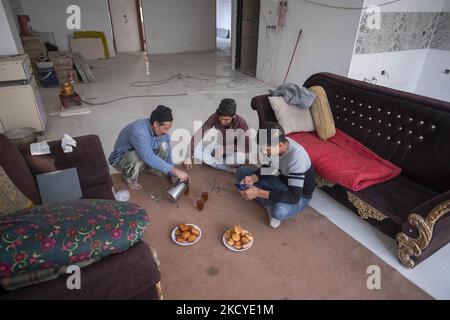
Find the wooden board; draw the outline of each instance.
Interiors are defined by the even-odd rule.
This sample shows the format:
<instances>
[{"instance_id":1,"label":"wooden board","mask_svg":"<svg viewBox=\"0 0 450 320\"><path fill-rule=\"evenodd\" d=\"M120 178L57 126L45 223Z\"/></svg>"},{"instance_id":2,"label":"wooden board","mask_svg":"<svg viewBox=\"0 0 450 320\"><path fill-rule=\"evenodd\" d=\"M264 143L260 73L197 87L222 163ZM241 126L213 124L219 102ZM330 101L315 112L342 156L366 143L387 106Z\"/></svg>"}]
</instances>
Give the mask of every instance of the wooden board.
<instances>
[{"instance_id":1,"label":"wooden board","mask_svg":"<svg viewBox=\"0 0 450 320\"><path fill-rule=\"evenodd\" d=\"M74 64L82 79L83 83L86 83L95 82L95 78L90 67L86 62L83 57L79 52L75 52L74 54L73 52L74 58Z\"/></svg>"}]
</instances>

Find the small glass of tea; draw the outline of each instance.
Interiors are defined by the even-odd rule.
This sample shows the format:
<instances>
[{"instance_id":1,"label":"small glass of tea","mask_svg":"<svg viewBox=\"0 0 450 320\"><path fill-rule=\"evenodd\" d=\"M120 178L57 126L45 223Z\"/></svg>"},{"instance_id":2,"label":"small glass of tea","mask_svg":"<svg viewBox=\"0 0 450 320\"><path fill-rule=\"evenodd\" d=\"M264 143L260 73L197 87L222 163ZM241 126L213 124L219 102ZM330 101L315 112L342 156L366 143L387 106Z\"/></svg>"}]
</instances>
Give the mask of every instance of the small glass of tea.
<instances>
[{"instance_id":1,"label":"small glass of tea","mask_svg":"<svg viewBox=\"0 0 450 320\"><path fill-rule=\"evenodd\" d=\"M199 198L195 201L194 206L199 210L197 211L202 211L204 207L205 202L203 198Z\"/></svg>"},{"instance_id":2,"label":"small glass of tea","mask_svg":"<svg viewBox=\"0 0 450 320\"><path fill-rule=\"evenodd\" d=\"M208 191L202 191L201 193L201 197L206 203L207 199L208 201L209 195Z\"/></svg>"}]
</instances>

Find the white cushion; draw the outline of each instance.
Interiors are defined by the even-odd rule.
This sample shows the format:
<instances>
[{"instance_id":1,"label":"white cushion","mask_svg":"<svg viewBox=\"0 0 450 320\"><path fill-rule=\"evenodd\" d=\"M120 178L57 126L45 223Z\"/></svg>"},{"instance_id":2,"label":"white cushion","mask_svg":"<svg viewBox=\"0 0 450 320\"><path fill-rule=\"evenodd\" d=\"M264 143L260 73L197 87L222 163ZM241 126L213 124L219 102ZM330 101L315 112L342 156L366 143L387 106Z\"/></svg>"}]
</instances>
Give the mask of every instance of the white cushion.
<instances>
[{"instance_id":1,"label":"white cushion","mask_svg":"<svg viewBox=\"0 0 450 320\"><path fill-rule=\"evenodd\" d=\"M279 124L283 127L286 135L293 132L306 132L315 131L315 129L310 109L308 108L303 108L293 105L286 103L283 97L269 97L270 103L275 114Z\"/></svg>"}]
</instances>

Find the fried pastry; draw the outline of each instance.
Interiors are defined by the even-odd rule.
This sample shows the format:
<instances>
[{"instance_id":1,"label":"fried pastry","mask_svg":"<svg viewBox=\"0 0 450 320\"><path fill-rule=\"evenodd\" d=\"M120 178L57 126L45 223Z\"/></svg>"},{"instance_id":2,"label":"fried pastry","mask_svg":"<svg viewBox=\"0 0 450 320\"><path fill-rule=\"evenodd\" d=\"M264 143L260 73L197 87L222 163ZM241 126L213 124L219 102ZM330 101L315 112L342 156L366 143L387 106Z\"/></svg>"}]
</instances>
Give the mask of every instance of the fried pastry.
<instances>
[{"instance_id":1,"label":"fried pastry","mask_svg":"<svg viewBox=\"0 0 450 320\"><path fill-rule=\"evenodd\" d=\"M184 231L180 236L181 238L186 239L191 235L188 231Z\"/></svg>"},{"instance_id":2,"label":"fried pastry","mask_svg":"<svg viewBox=\"0 0 450 320\"><path fill-rule=\"evenodd\" d=\"M196 236L193 234L191 234L187 239L187 241L191 243L195 241L196 240Z\"/></svg>"},{"instance_id":3,"label":"fried pastry","mask_svg":"<svg viewBox=\"0 0 450 320\"><path fill-rule=\"evenodd\" d=\"M200 231L194 227L191 229L191 234L197 236L200 234Z\"/></svg>"},{"instance_id":4,"label":"fried pastry","mask_svg":"<svg viewBox=\"0 0 450 320\"><path fill-rule=\"evenodd\" d=\"M179 224L178 227L181 232L187 231L189 229L189 225L188 227L187 225L183 223L184 224Z\"/></svg>"},{"instance_id":5,"label":"fried pastry","mask_svg":"<svg viewBox=\"0 0 450 320\"><path fill-rule=\"evenodd\" d=\"M183 238L178 237L177 236L176 241L180 243L184 243L186 240Z\"/></svg>"},{"instance_id":6,"label":"fried pastry","mask_svg":"<svg viewBox=\"0 0 450 320\"><path fill-rule=\"evenodd\" d=\"M234 241L239 241L241 237L240 236L238 233L233 233L232 236L231 236Z\"/></svg>"},{"instance_id":7,"label":"fried pastry","mask_svg":"<svg viewBox=\"0 0 450 320\"><path fill-rule=\"evenodd\" d=\"M253 235L245 230L240 226L236 225L225 232L223 236L224 236L225 242L228 246L232 247L238 250L245 249L252 245L253 237Z\"/></svg>"}]
</instances>

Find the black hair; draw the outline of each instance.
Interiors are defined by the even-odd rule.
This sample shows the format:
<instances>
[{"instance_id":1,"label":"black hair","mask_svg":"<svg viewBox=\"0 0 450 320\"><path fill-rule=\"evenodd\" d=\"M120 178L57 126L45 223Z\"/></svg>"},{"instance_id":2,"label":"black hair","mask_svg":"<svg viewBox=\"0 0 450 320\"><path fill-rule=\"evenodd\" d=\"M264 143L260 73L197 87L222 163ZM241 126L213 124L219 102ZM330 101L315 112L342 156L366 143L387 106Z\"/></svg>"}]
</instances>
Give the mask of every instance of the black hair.
<instances>
[{"instance_id":1,"label":"black hair","mask_svg":"<svg viewBox=\"0 0 450 320\"><path fill-rule=\"evenodd\" d=\"M279 143L286 142L287 140L285 134L285 132L281 125L275 122L269 121L267 122L266 122L264 126L260 128L257 137L257 143L260 145L266 145L270 147L274 144Z\"/></svg>"},{"instance_id":2,"label":"black hair","mask_svg":"<svg viewBox=\"0 0 450 320\"><path fill-rule=\"evenodd\" d=\"M163 105L158 105L156 109L152 111L149 121L152 126L155 121L159 124L160 124L164 122L173 121L172 113L171 109Z\"/></svg>"},{"instance_id":3,"label":"black hair","mask_svg":"<svg viewBox=\"0 0 450 320\"><path fill-rule=\"evenodd\" d=\"M226 99L222 99L217 110L216 109L216 114L219 116L227 116L231 117L235 116L236 112L236 103L234 99L228 98L224 98Z\"/></svg>"}]
</instances>

